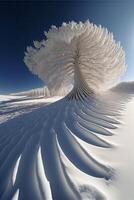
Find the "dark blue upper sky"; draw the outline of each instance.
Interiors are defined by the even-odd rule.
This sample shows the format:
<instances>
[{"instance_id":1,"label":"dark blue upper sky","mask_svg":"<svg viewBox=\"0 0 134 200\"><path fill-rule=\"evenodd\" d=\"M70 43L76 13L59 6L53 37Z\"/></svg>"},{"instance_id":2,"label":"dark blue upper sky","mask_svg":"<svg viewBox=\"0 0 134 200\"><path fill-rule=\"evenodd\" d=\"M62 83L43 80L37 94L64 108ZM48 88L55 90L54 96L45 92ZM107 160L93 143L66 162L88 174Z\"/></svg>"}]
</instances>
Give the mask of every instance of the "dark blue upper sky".
<instances>
[{"instance_id":1,"label":"dark blue upper sky","mask_svg":"<svg viewBox=\"0 0 134 200\"><path fill-rule=\"evenodd\" d=\"M88 19L92 22L96 24L100 24L105 27L107 27L109 31L113 32L114 36L116 40L120 40L122 45L126 52L126 59L128 66L128 70L125 76L124 75L124 80L134 80L134 35L134 1L128 0L122 0L118 1L114 0L96 0L80 1L74 0L76 1L40 1L42 2L30 1L28 2L24 1L16 2L18 1L0 2L0 94L11 92L21 91L42 86L43 82L29 72L23 61L24 53L27 46L33 44L33 40L40 40L43 38L43 34L44 30L47 31L52 24L57 26L61 25L63 21L66 22L74 20L75 21L84 21Z\"/></svg>"}]
</instances>

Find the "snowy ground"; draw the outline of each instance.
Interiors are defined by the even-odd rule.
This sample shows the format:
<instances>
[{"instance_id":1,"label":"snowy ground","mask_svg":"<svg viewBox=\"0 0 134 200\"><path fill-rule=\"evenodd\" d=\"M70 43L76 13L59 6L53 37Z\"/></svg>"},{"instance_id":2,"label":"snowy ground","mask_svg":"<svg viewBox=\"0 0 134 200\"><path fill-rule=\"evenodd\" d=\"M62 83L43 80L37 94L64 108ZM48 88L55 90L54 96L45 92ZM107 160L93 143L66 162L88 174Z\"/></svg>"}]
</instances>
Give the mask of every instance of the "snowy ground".
<instances>
[{"instance_id":1,"label":"snowy ground","mask_svg":"<svg viewBox=\"0 0 134 200\"><path fill-rule=\"evenodd\" d=\"M52 98L36 97L18 96L4 95L0 95L0 124L3 123L3 122L13 118L22 114L27 113L42 106L47 105L60 99L62 97L57 97L59 96Z\"/></svg>"},{"instance_id":2,"label":"snowy ground","mask_svg":"<svg viewBox=\"0 0 134 200\"><path fill-rule=\"evenodd\" d=\"M126 104L126 108L121 117L115 117L118 113L115 107L107 107L103 109L103 104L101 101L89 106L86 101L85 105L77 102L68 103L63 100L57 101L61 97L49 98L46 99L42 97L34 98L11 96L0 96L0 186L0 200L16 199L27 200L31 199L40 200L51 200L53 195L53 200L59 200L58 198L66 200L81 199L87 200L88 199L101 200L105 199L112 200L134 200L134 192L133 188L134 184L133 168L134 164L134 134L133 130L134 124L134 98L130 102ZM86 132L78 132L78 121L83 127L79 126ZM86 134L87 125L91 132L90 136ZM90 120L85 122L87 114L90 114ZM81 119L81 112L85 112L84 119ZM70 131L64 129L67 125ZM115 175L110 174L110 170ZM111 115L115 116L113 117L107 117ZM109 149L110 145L114 147ZM52 130L49 129L51 125ZM84 106L87 106L86 110ZM101 120L99 117L101 114ZM69 122L67 117L69 117ZM107 132L109 130L113 131Z\"/></svg>"}]
</instances>

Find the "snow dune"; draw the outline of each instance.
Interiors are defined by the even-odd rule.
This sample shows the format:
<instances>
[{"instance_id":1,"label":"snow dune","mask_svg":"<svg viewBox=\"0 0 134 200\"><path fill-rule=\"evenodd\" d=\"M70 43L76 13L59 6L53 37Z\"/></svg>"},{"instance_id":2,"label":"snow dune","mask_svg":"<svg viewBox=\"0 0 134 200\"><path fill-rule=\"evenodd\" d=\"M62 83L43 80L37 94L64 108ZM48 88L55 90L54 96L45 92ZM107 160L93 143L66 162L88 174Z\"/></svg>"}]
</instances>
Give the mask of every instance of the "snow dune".
<instances>
[{"instance_id":1,"label":"snow dune","mask_svg":"<svg viewBox=\"0 0 134 200\"><path fill-rule=\"evenodd\" d=\"M133 150L133 135L131 132L133 124L131 117L134 104L133 101L125 108L125 103L129 101L134 96L130 92L128 93L113 89L102 96L86 97L80 101L74 98L71 102L67 96L57 101L57 98L45 99L40 98L36 99L18 98L8 100L1 103L0 147L0 199L4 200L11 199L20 199L24 200L33 199L62 199L66 200L81 199L95 199L124 200L126 199L124 190L129 181L133 184L134 180L130 173L132 166L133 158L132 154ZM134 198L133 190L129 187L130 200ZM17 106L20 106L17 115L15 114ZM127 108L127 112L123 109ZM124 113L124 117L120 116ZM127 140L129 144L125 144Z\"/></svg>"},{"instance_id":2,"label":"snow dune","mask_svg":"<svg viewBox=\"0 0 134 200\"><path fill-rule=\"evenodd\" d=\"M100 200L134 200L134 194L133 190L134 178L132 170L134 161L133 156L134 149L133 136L133 130L134 86L134 82L117 84L118 80L126 68L125 59L125 54L119 43L116 43L112 34L100 26L96 26L88 21L84 23L80 22L78 24L74 22L64 23L58 28L54 26L45 34L46 38L40 42L34 42L35 48L28 47L24 60L30 70L41 78L47 84L47 88L34 90L16 95L17 97L10 96L6 97L1 96L0 105L0 199L5 200Z\"/></svg>"}]
</instances>

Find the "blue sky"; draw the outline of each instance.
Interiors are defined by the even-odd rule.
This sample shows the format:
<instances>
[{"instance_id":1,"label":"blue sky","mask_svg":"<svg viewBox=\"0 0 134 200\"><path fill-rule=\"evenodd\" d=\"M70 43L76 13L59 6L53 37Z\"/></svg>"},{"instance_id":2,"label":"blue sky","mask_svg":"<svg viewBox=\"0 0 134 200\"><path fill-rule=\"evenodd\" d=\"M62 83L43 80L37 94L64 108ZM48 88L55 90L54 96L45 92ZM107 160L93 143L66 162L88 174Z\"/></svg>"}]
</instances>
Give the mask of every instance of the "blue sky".
<instances>
[{"instance_id":1,"label":"blue sky","mask_svg":"<svg viewBox=\"0 0 134 200\"><path fill-rule=\"evenodd\" d=\"M40 40L43 38L43 34L44 30L47 31L52 24L58 26L59 26L64 22L72 21L73 20L77 22L80 21L84 21L88 19L92 22L98 25L100 24L105 27L107 27L110 32L113 32L114 36L117 41L120 41L126 53L126 62L128 66L128 70L122 80L134 80L134 1L128 0L121 1L109 0L96 0L80 1L74 0L76 1L39 1L41 2L33 1L28 2L24 1L19 2L15 1L0 2L0 94L27 90L29 89L43 86L44 83L37 77L31 74L28 70L23 61L24 53L26 47L33 44L33 40Z\"/></svg>"}]
</instances>

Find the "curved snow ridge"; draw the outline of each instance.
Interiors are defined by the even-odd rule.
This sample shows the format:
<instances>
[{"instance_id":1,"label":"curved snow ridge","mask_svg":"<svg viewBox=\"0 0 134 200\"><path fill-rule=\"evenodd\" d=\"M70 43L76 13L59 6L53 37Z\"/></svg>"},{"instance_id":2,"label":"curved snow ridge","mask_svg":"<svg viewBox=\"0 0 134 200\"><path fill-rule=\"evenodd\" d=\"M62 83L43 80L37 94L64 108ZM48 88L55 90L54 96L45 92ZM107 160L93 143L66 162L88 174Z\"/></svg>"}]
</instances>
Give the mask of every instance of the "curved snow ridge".
<instances>
[{"instance_id":1,"label":"curved snow ridge","mask_svg":"<svg viewBox=\"0 0 134 200\"><path fill-rule=\"evenodd\" d=\"M68 101L68 95L62 99L46 106L43 105L37 109L19 116L4 123L0 127L0 186L0 199L5 200L15 198L20 200L39 199L41 200L46 199L60 200L59 199L69 200L88 199L107 199L107 191L102 192L99 188L100 184L97 185L93 182L100 180L101 183L109 182L113 179L115 170L107 162L103 161L103 157L100 157L98 153L103 149L110 149L114 148L111 138L121 122L120 120L121 110L123 111L123 104L129 99L118 94L118 101L114 101L114 99L117 94L113 93L113 98L108 97L112 95L108 92L103 96L91 96L85 97L78 101L76 98ZM78 170L81 173L87 174L93 181L87 185L77 182L75 173L70 177L70 171L74 172ZM85 142L90 145L88 151L80 142L80 140ZM95 147L98 149L94 155L91 147ZM66 165L66 160L72 164L70 165ZM109 101L103 101L104 98Z\"/></svg>"},{"instance_id":2,"label":"curved snow ridge","mask_svg":"<svg viewBox=\"0 0 134 200\"><path fill-rule=\"evenodd\" d=\"M47 99L48 98L50 98L55 97L55 96L52 91L49 90L47 86L45 86L41 88L37 88L30 90L22 92L15 93L9 94L13 96L12 97L13 99L15 95L17 98L26 97L24 98L29 97L30 99L30 97L34 98L38 97L37 98L41 97L39 98L43 97ZM71 90L71 86L70 88L61 88L63 89L59 91L58 96L61 96L62 97L66 95ZM7 98L5 97L7 96L3 96L3 99ZM0 95L0 99L2 98ZM9 97L10 99L10 96Z\"/></svg>"}]
</instances>

